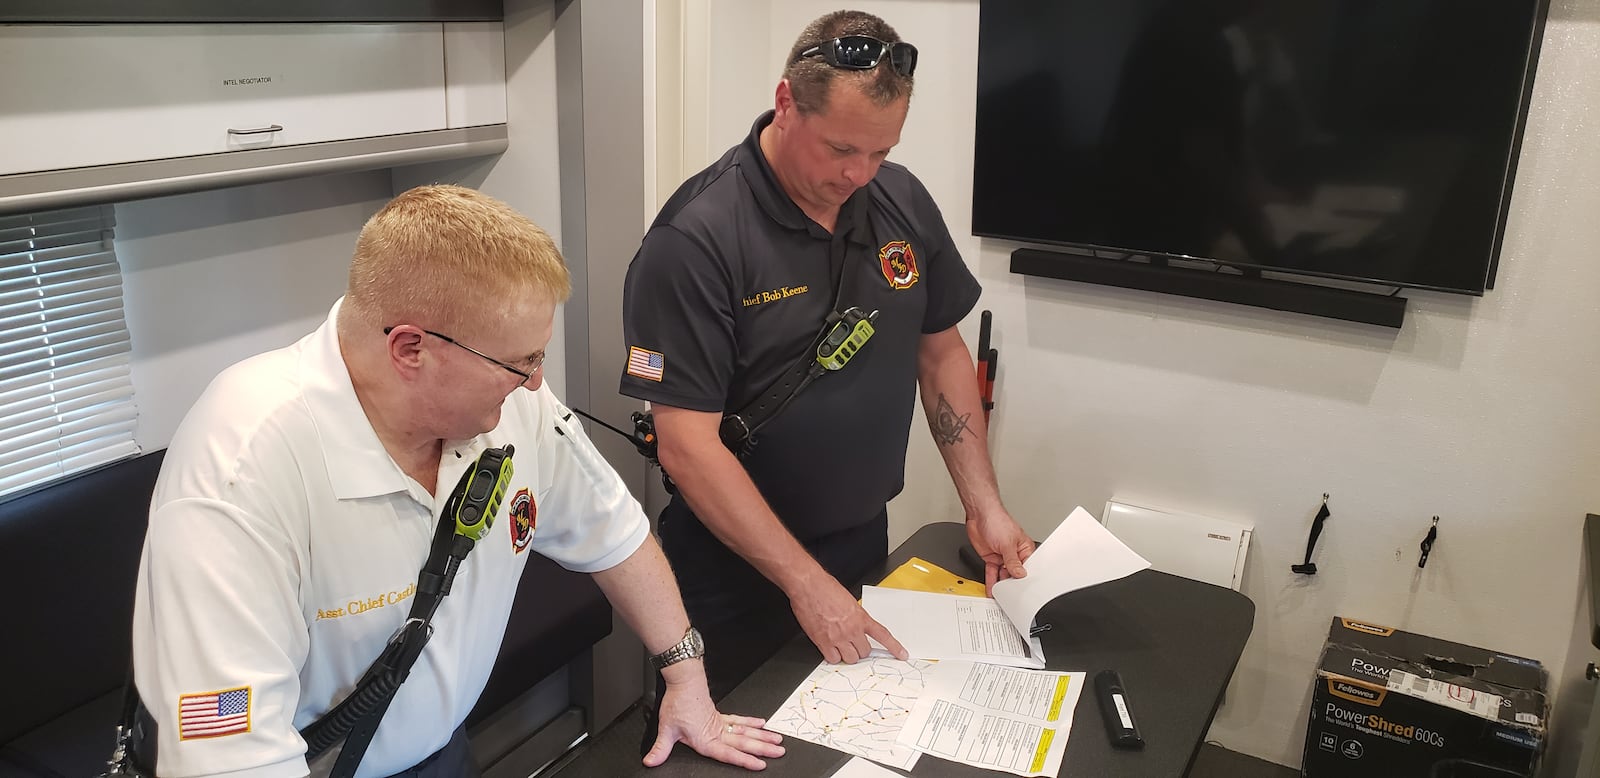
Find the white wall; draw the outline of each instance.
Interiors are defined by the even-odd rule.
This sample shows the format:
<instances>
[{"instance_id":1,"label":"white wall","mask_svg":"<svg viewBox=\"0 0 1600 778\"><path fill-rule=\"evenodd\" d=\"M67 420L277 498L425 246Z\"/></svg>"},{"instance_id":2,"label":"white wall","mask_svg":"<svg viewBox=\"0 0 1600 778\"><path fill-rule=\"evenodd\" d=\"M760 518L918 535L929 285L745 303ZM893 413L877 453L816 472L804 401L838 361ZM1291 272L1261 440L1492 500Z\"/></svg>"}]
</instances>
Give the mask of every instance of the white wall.
<instances>
[{"instance_id":1,"label":"white wall","mask_svg":"<svg viewBox=\"0 0 1600 778\"><path fill-rule=\"evenodd\" d=\"M657 114L658 150L662 145L676 146L676 155L658 151L662 164L679 163L681 170L663 169L657 177L659 197L663 203L684 179L721 156L731 146L743 140L756 116L771 105L787 42L773 40L770 3L739 0L681 0L681 18L673 31L682 36L675 46L660 46L662 56L681 54L681 60L657 65L660 71L681 79L675 90L660 92L681 99L681 107L667 115ZM674 127L667 119L682 123Z\"/></svg>"},{"instance_id":2,"label":"white wall","mask_svg":"<svg viewBox=\"0 0 1600 778\"><path fill-rule=\"evenodd\" d=\"M551 0L510 0L505 3L505 52L507 75L507 124L509 148L498 156L398 168L392 172L395 193L420 185L432 183L457 183L477 189L503 200L550 233L558 246L562 245L560 166L557 132L557 97L555 27L555 3ZM543 378L557 396L566 397L564 311L557 311L551 342L547 347Z\"/></svg>"},{"instance_id":3,"label":"white wall","mask_svg":"<svg viewBox=\"0 0 1600 778\"><path fill-rule=\"evenodd\" d=\"M181 419L211 379L225 367L248 356L291 343L318 326L345 286L348 262L360 227L392 196L388 171L372 171L285 181L117 204L116 248L124 274L124 304L134 352L131 369L140 416L135 439L147 451L165 447Z\"/></svg>"},{"instance_id":4,"label":"white wall","mask_svg":"<svg viewBox=\"0 0 1600 778\"><path fill-rule=\"evenodd\" d=\"M1343 614L1540 659L1552 670L1552 684L1574 687L1585 657L1568 658L1579 586L1578 545L1583 514L1600 507L1600 436L1592 390L1600 376L1600 266L1590 256L1600 239L1600 148L1593 143L1599 106L1590 53L1600 44L1600 0L1557 0L1551 13L1496 290L1481 299L1412 292L1407 322L1400 332L1196 300L1010 275L1009 244L969 236L978 10L977 0L882 0L855 4L883 16L922 51L911 115L893 159L915 170L939 201L966 259L986 287L979 308L991 309L1002 362L992 434L997 472L1010 509L1040 538L1076 504L1098 511L1112 495L1252 522L1258 527L1243 589L1257 605L1255 629L1211 736L1230 748L1291 766L1299 764L1313 668L1331 617ZM783 55L804 23L837 7L832 1L688 0L714 9L709 22L769 49L704 93L709 159L742 136L755 113L767 107ZM897 543L927 521L959 519L960 507L928 436L914 432L905 493L891 505L891 541ZM1316 552L1321 575L1303 579L1287 569L1302 556L1309 521L1325 491L1334 514ZM1441 515L1440 536L1426 571L1416 570L1417 545L1434 514ZM684 116L685 148L693 144L698 118ZM1553 775L1571 772L1560 754L1547 762ZM684 106L693 106L695 81L685 77ZM961 326L970 343L976 340L975 315Z\"/></svg>"}]
</instances>

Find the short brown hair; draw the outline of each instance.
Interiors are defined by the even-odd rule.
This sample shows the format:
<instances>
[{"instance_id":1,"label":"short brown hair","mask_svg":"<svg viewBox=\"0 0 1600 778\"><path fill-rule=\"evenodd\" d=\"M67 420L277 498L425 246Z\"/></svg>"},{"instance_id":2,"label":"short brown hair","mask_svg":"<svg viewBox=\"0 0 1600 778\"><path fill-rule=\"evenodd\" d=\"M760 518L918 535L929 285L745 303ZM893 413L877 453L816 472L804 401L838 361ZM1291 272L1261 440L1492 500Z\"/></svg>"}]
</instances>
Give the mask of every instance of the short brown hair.
<instances>
[{"instance_id":1,"label":"short brown hair","mask_svg":"<svg viewBox=\"0 0 1600 778\"><path fill-rule=\"evenodd\" d=\"M344 310L373 326L386 326L401 322L414 322L443 328L462 324L474 310L496 311L511 295L547 292L555 303L565 300L571 291L570 276L560 252L547 232L500 200L468 188L451 185L420 186L398 195L368 220L359 235L350 267Z\"/></svg>"},{"instance_id":2,"label":"short brown hair","mask_svg":"<svg viewBox=\"0 0 1600 778\"><path fill-rule=\"evenodd\" d=\"M842 79L854 81L874 105L887 106L912 94L913 78L900 74L886 62L871 70L857 71L835 68L820 57L802 57L801 53L822 42L849 35L866 35L892 44L901 40L893 28L880 17L860 11L843 10L828 14L809 23L800 34L789 54L782 77L788 81L797 107L802 114L814 114L824 109L834 83Z\"/></svg>"}]
</instances>

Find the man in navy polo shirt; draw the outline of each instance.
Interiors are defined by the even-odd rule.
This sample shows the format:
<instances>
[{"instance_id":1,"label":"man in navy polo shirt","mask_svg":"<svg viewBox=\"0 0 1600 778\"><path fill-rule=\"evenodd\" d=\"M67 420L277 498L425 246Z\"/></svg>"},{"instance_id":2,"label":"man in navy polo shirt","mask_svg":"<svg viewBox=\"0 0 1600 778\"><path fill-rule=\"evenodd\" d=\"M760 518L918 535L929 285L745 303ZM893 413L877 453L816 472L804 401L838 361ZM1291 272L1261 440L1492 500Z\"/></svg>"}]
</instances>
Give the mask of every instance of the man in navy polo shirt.
<instances>
[{"instance_id":1,"label":"man in navy polo shirt","mask_svg":"<svg viewBox=\"0 0 1600 778\"><path fill-rule=\"evenodd\" d=\"M620 391L652 403L662 465L679 489L659 519L662 544L678 575L686 606L710 647L707 668L713 699L727 692L801 628L829 662L855 662L870 652L869 636L904 658L899 642L863 611L846 586L856 583L887 556L887 502L901 490L914 397L919 389L929 423L965 507L969 538L986 563L986 582L1017 575L1034 546L1001 504L991 464L971 356L956 327L981 294L929 193L905 168L885 162L907 115L917 53L881 18L844 10L814 21L799 37L776 89L775 108L757 119L747 139L683 185L660 212L629 269L624 304L628 360ZM787 393L773 389L813 350L828 314L851 308L877 313L874 336L843 369L820 376L758 430L753 448L738 458L718 436L724 416Z\"/></svg>"}]
</instances>

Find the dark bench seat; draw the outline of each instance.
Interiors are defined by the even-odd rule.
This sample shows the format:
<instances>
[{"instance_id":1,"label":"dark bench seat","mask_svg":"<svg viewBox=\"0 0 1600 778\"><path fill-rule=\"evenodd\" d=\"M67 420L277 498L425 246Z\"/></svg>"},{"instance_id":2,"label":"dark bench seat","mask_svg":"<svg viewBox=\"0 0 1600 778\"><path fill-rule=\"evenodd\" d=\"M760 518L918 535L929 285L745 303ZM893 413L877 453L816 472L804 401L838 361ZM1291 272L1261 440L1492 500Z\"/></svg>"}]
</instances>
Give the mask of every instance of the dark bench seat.
<instances>
[{"instance_id":1,"label":"dark bench seat","mask_svg":"<svg viewBox=\"0 0 1600 778\"><path fill-rule=\"evenodd\" d=\"M108 756L130 658L134 590L152 490L164 452L158 451L93 471L0 504L0 567L8 602L5 637L0 643L0 699L0 778L80 778L98 774ZM583 655L612 629L611 609L590 577L569 572L542 557L529 558L500 655L485 691L468 722L485 720L561 667Z\"/></svg>"}]
</instances>

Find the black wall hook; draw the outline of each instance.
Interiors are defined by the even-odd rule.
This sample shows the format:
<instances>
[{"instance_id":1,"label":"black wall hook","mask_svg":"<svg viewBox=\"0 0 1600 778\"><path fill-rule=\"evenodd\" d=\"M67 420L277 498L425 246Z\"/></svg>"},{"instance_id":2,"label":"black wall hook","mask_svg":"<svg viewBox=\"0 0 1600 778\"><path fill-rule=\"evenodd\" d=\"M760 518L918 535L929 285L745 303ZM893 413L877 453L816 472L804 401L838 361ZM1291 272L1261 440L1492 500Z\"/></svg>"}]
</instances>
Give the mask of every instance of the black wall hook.
<instances>
[{"instance_id":1,"label":"black wall hook","mask_svg":"<svg viewBox=\"0 0 1600 778\"><path fill-rule=\"evenodd\" d=\"M1436 515L1432 519L1432 523L1420 545L1421 553L1418 563L1418 568L1424 568L1430 554L1432 548L1438 536L1438 531L1437 527L1440 517Z\"/></svg>"},{"instance_id":2,"label":"black wall hook","mask_svg":"<svg viewBox=\"0 0 1600 778\"><path fill-rule=\"evenodd\" d=\"M1297 574L1308 575L1315 575L1318 567L1311 561L1314 549L1326 521L1331 515L1327 502L1330 494L1324 492L1321 506L1313 521L1307 544L1304 564L1291 565L1291 571Z\"/></svg>"}]
</instances>

